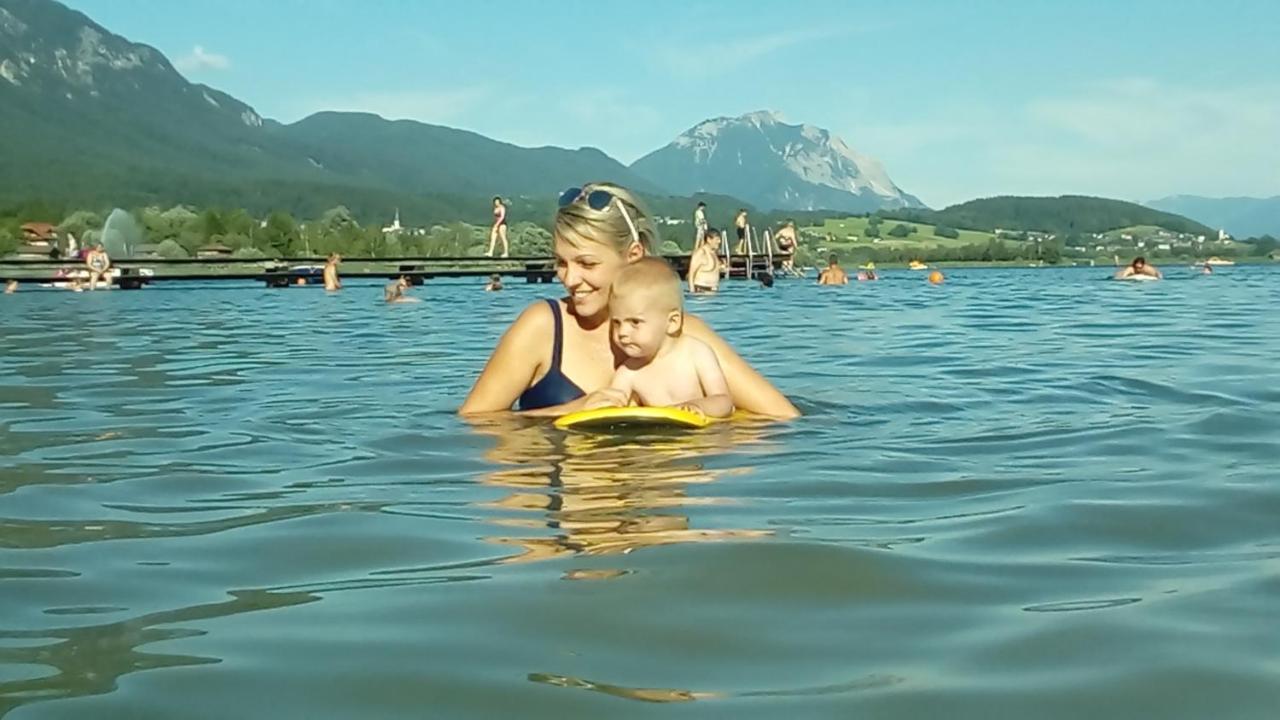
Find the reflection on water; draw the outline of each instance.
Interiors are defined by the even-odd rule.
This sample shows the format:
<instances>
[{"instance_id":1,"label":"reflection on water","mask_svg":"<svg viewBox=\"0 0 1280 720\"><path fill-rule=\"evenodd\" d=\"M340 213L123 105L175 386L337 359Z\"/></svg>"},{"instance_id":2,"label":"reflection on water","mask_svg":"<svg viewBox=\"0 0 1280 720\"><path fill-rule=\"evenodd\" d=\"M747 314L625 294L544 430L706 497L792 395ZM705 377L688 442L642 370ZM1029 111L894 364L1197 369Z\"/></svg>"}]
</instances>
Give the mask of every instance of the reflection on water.
<instances>
[{"instance_id":1,"label":"reflection on water","mask_svg":"<svg viewBox=\"0 0 1280 720\"><path fill-rule=\"evenodd\" d=\"M254 590L234 592L231 599L222 602L159 612L102 625L43 629L39 631L0 630L0 662L48 667L51 673L43 677L0 683L0 716L24 702L43 698L102 694L116 689L120 678L129 673L221 662L218 658L141 651L143 646L164 641L201 636L204 632L195 628L170 626L250 612L282 608L317 601L319 597L304 593L280 593ZM16 641L34 642L31 646L9 646Z\"/></svg>"},{"instance_id":2,"label":"reflection on water","mask_svg":"<svg viewBox=\"0 0 1280 720\"><path fill-rule=\"evenodd\" d=\"M729 502L722 498L690 495L690 487L714 482L727 471L707 468L705 459L741 446L760 444L767 431L767 424L750 420L714 426L700 432L648 432L620 436L558 431L545 423L500 419L476 423L477 431L496 440L484 457L503 468L484 475L482 483L513 490L485 506L521 512L492 518L491 522L506 528L527 530L524 535L489 537L489 541L521 547L522 551L503 562L526 562L568 555L609 555L657 545L759 538L770 534L762 530L692 527L684 509L694 505ZM598 568L590 570L572 569L565 576L571 579L600 579L618 576L623 571Z\"/></svg>"}]
</instances>

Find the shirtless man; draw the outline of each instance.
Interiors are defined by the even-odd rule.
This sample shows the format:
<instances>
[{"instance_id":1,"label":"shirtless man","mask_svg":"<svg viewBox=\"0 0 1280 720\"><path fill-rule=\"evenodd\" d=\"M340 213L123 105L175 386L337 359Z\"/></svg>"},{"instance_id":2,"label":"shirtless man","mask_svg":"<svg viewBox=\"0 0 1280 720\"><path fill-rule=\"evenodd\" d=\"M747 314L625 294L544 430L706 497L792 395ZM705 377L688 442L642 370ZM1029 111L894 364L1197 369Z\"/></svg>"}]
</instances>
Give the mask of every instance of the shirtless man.
<instances>
[{"instance_id":1,"label":"shirtless man","mask_svg":"<svg viewBox=\"0 0 1280 720\"><path fill-rule=\"evenodd\" d=\"M1115 278L1120 280L1132 278L1136 276L1145 276L1156 279L1161 279L1162 275L1159 270L1152 266L1147 264L1144 257L1140 256L1134 259L1131 264L1116 273Z\"/></svg>"},{"instance_id":2,"label":"shirtless man","mask_svg":"<svg viewBox=\"0 0 1280 720\"><path fill-rule=\"evenodd\" d=\"M797 276L802 275L794 266L794 256L798 243L798 239L795 227L794 221L788 220L774 235L779 252L785 255L780 267L786 273Z\"/></svg>"},{"instance_id":3,"label":"shirtless man","mask_svg":"<svg viewBox=\"0 0 1280 720\"><path fill-rule=\"evenodd\" d=\"M839 266L837 256L833 254L829 256L829 265L819 273L818 280L818 285L841 285L848 284L849 280L846 272Z\"/></svg>"},{"instance_id":4,"label":"shirtless man","mask_svg":"<svg viewBox=\"0 0 1280 720\"><path fill-rule=\"evenodd\" d=\"M336 291L341 289L342 285L339 277L337 268L341 261L341 256L337 253L332 253L329 256L323 270L323 278L324 286L326 291Z\"/></svg>"},{"instance_id":5,"label":"shirtless man","mask_svg":"<svg viewBox=\"0 0 1280 720\"><path fill-rule=\"evenodd\" d=\"M738 241L734 249L734 254L741 254L745 253L746 248L748 221L748 213L746 209L739 209L735 219L735 229Z\"/></svg>"},{"instance_id":6,"label":"shirtless man","mask_svg":"<svg viewBox=\"0 0 1280 720\"><path fill-rule=\"evenodd\" d=\"M683 334L683 295L678 277L664 261L658 258L644 258L622 269L613 283L609 305L612 342L623 358L609 387L588 395L585 408L620 407L629 405L674 407L716 418L725 418L732 414L734 406L723 371L713 350L700 340Z\"/></svg>"},{"instance_id":7,"label":"shirtless man","mask_svg":"<svg viewBox=\"0 0 1280 720\"><path fill-rule=\"evenodd\" d=\"M721 275L721 263L718 252L721 242L721 237L719 231L715 229L706 229L702 243L696 247L692 254L687 278L689 291L693 293L713 293L717 291Z\"/></svg>"}]
</instances>

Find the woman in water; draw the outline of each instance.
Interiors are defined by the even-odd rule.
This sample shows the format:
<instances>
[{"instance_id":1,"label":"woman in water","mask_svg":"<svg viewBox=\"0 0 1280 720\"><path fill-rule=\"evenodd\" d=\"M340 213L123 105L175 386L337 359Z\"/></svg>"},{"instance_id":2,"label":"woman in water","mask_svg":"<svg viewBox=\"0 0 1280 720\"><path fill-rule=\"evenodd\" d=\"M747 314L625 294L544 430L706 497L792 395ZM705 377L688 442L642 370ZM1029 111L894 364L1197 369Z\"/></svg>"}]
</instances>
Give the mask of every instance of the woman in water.
<instances>
[{"instance_id":1,"label":"woman in water","mask_svg":"<svg viewBox=\"0 0 1280 720\"><path fill-rule=\"evenodd\" d=\"M1115 274L1115 279L1121 280L1133 278L1150 279L1161 279L1162 275L1158 269L1151 265L1147 264L1144 257L1140 256L1134 259L1130 264Z\"/></svg>"},{"instance_id":2,"label":"woman in water","mask_svg":"<svg viewBox=\"0 0 1280 720\"><path fill-rule=\"evenodd\" d=\"M717 253L721 243L720 231L710 228L703 235L702 243L695 249L690 259L690 263L687 279L689 291L693 293L712 293L717 292L721 274L721 261Z\"/></svg>"},{"instance_id":3,"label":"woman in water","mask_svg":"<svg viewBox=\"0 0 1280 720\"><path fill-rule=\"evenodd\" d=\"M611 343L608 304L612 279L623 266L646 256L658 243L658 234L652 219L632 192L614 184L594 183L581 188L572 188L563 194L554 221L553 236L557 276L567 292L565 299L539 301L528 307L506 331L458 412L468 415L506 411L516 404L521 411L544 415L559 415L583 408L587 394L608 387L622 356ZM799 413L789 400L755 370L698 317L690 315L685 318L683 331L711 346L725 374L734 404L744 411L781 418L796 417Z\"/></svg>"},{"instance_id":4,"label":"woman in water","mask_svg":"<svg viewBox=\"0 0 1280 720\"><path fill-rule=\"evenodd\" d=\"M502 257L509 257L509 247L507 229L506 207L500 196L494 196L493 201L493 223L490 234L490 243L486 255L492 258L497 241L501 239L503 250Z\"/></svg>"}]
</instances>

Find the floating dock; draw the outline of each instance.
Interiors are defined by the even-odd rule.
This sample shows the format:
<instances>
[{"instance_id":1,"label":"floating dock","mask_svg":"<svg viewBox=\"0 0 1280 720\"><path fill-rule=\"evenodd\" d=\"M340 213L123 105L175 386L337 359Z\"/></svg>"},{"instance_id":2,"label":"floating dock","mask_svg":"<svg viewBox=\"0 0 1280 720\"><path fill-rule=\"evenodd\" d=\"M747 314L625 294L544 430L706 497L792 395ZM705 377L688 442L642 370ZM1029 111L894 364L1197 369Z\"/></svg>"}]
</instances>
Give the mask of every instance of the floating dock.
<instances>
[{"instance_id":1,"label":"floating dock","mask_svg":"<svg viewBox=\"0 0 1280 720\"><path fill-rule=\"evenodd\" d=\"M113 283L121 289L139 289L149 284L178 282L257 281L271 287L320 284L325 258L298 257L274 259L204 258L163 259L112 259ZM555 260L550 257L511 257L507 258L410 256L377 258L343 258L338 272L343 280L367 278L382 279L408 278L415 286L436 278L505 276L524 279L528 283L549 283L555 279ZM0 278L31 284L46 284L68 282L87 270L82 261L61 259L0 259ZM787 255L772 253L765 255L737 255L728 257L729 278L752 278L776 271ZM664 256L682 278L688 273L690 255Z\"/></svg>"}]
</instances>

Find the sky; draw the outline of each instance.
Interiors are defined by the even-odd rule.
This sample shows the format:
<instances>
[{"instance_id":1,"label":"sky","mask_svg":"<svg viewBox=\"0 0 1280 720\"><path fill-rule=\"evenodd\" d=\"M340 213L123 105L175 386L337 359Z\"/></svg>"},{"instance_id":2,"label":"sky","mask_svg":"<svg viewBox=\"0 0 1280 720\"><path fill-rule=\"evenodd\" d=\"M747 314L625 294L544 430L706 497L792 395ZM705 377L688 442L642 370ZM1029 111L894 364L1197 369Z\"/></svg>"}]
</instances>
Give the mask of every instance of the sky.
<instances>
[{"instance_id":1,"label":"sky","mask_svg":"<svg viewBox=\"0 0 1280 720\"><path fill-rule=\"evenodd\" d=\"M1272 0L951 2L832 0L648 0L626 3L388 0L63 0L113 32L162 50L187 78L228 92L268 117L290 123L320 110L358 110L471 130L524 146L597 147L626 164L658 148L704 119L766 109L780 112L788 122L828 128L855 149L880 160L898 185L934 208L990 195L1090 194L1142 202L1177 193L1215 196L1280 196L1280 3Z\"/></svg>"}]
</instances>

